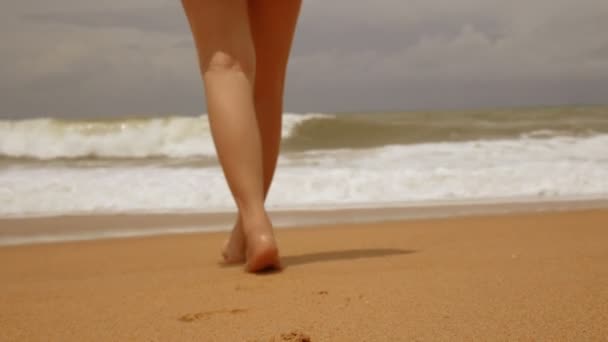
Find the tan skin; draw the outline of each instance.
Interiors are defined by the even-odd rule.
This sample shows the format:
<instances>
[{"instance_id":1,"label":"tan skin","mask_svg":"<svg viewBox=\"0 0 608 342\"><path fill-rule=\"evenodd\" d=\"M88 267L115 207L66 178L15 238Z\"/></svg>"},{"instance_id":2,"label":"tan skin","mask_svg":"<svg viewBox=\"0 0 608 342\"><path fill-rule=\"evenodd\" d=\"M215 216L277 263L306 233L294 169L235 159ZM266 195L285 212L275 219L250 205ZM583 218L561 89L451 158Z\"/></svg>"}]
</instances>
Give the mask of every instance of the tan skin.
<instances>
[{"instance_id":1,"label":"tan skin","mask_svg":"<svg viewBox=\"0 0 608 342\"><path fill-rule=\"evenodd\" d=\"M278 248L271 222L264 205L275 171L280 147L284 84L287 65L302 0L181 0L194 38L207 100L208 117L218 157L239 212L237 221L221 253L226 263L245 263L246 271L255 272L270 268L281 268Z\"/></svg>"}]
</instances>

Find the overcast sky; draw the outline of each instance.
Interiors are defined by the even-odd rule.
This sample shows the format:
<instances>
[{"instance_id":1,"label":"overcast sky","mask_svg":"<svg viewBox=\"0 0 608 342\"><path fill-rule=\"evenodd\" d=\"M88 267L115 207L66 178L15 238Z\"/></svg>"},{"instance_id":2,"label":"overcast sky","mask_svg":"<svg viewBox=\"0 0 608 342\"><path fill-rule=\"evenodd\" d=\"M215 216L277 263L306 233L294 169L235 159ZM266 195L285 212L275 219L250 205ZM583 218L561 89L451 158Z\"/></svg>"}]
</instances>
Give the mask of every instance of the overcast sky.
<instances>
[{"instance_id":1,"label":"overcast sky","mask_svg":"<svg viewBox=\"0 0 608 342\"><path fill-rule=\"evenodd\" d=\"M285 109L291 112L318 112L460 108L549 104L608 103L608 0L330 0L304 0L289 67ZM115 116L129 114L197 114L205 112L202 86L191 36L180 2L176 0L123 0L117 1L65 0L14 0L0 3L0 117L60 116L65 117Z\"/></svg>"}]
</instances>

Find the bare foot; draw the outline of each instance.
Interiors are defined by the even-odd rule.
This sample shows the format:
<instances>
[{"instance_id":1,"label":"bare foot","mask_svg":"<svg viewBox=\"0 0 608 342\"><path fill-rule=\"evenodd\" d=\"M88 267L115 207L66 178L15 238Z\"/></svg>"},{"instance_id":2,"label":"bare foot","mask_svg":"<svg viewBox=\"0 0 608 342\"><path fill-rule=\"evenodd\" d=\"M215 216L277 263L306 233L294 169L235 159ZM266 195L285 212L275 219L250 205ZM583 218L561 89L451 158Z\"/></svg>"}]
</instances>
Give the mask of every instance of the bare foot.
<instances>
[{"instance_id":1,"label":"bare foot","mask_svg":"<svg viewBox=\"0 0 608 342\"><path fill-rule=\"evenodd\" d=\"M249 272L256 272L268 269L281 269L278 248L273 235L263 234L248 239L247 255L246 270Z\"/></svg>"},{"instance_id":2,"label":"bare foot","mask_svg":"<svg viewBox=\"0 0 608 342\"><path fill-rule=\"evenodd\" d=\"M244 263L246 259L246 242L242 227L239 220L235 225L232 231L230 237L226 241L222 249L222 255L225 263L230 264L237 264Z\"/></svg>"},{"instance_id":3,"label":"bare foot","mask_svg":"<svg viewBox=\"0 0 608 342\"><path fill-rule=\"evenodd\" d=\"M256 272L269 269L282 269L278 248L272 229L270 221L268 220L266 224L255 227L248 227L246 230L246 255L247 259L245 269L249 272Z\"/></svg>"}]
</instances>

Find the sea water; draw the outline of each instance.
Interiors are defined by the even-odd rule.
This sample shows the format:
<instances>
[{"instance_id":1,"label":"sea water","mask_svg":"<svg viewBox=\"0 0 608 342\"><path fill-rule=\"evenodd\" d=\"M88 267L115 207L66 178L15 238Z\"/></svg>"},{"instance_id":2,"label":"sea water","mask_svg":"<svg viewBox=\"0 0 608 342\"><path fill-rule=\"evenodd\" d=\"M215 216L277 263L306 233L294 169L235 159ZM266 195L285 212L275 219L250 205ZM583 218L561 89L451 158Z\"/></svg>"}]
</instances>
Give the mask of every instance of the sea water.
<instances>
[{"instance_id":1,"label":"sea water","mask_svg":"<svg viewBox=\"0 0 608 342\"><path fill-rule=\"evenodd\" d=\"M283 120L281 155L267 204L270 209L389 204L397 202L532 197L549 199L571 196L608 197L608 106L569 106L548 108L491 109L464 111L427 111L388 113L284 113ZM72 120L53 118L0 120L0 216L18 216L103 213L210 211L234 210L235 206L218 163L206 115L194 116L173 115L161 117L130 117L107 119Z\"/></svg>"}]
</instances>

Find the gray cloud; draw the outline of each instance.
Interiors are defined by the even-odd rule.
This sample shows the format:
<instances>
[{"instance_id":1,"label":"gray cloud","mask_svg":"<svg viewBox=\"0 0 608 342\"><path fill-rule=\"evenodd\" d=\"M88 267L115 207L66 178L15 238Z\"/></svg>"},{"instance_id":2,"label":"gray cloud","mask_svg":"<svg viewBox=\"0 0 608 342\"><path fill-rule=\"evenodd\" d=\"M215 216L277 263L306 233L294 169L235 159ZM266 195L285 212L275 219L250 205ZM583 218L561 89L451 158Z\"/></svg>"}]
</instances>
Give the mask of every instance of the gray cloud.
<instances>
[{"instance_id":1,"label":"gray cloud","mask_svg":"<svg viewBox=\"0 0 608 342\"><path fill-rule=\"evenodd\" d=\"M481 0L434 0L332 1L306 0L303 6L289 69L285 110L298 112L319 111L401 110L409 109L571 103L607 103L608 99L608 5L605 0L516 0L509 2ZM204 102L193 43L180 3L173 0L132 0L110 5L91 1L57 0L51 3L13 2L0 14L0 55L2 59L0 66L0 117L21 117L53 114L67 117L134 114L198 113L204 111Z\"/></svg>"},{"instance_id":2,"label":"gray cloud","mask_svg":"<svg viewBox=\"0 0 608 342\"><path fill-rule=\"evenodd\" d=\"M127 9L107 8L102 8L89 10L71 11L64 11L54 10L50 12L33 13L22 15L23 22L60 24L80 27L102 29L114 29L119 28L140 30L146 32L153 33L157 32L168 33L184 34L187 26L182 17L182 8L175 3L167 4L155 7Z\"/></svg>"}]
</instances>

